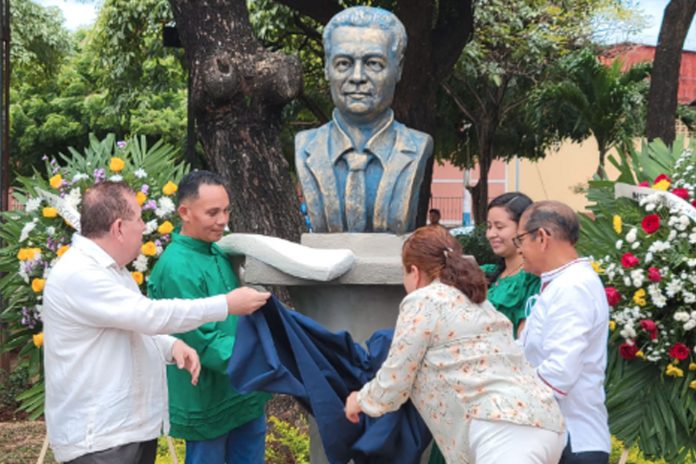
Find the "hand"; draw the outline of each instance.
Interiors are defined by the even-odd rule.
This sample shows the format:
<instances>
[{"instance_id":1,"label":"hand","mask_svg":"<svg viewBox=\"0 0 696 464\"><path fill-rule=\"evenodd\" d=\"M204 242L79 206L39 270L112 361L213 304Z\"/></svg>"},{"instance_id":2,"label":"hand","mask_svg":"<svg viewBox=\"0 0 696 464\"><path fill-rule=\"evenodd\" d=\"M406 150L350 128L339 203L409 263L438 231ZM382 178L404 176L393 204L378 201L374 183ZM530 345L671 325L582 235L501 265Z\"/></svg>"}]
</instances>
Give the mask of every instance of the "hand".
<instances>
[{"instance_id":1,"label":"hand","mask_svg":"<svg viewBox=\"0 0 696 464\"><path fill-rule=\"evenodd\" d=\"M354 391L348 396L346 400L346 404L344 409L346 417L349 421L355 424L359 423L359 415L362 411L362 410L357 400L358 391Z\"/></svg>"},{"instance_id":2,"label":"hand","mask_svg":"<svg viewBox=\"0 0 696 464\"><path fill-rule=\"evenodd\" d=\"M181 340L177 340L172 347L172 355L179 369L186 369L191 374L192 380L192 385L197 385L201 367L199 358L196 351Z\"/></svg>"},{"instance_id":3,"label":"hand","mask_svg":"<svg viewBox=\"0 0 696 464\"><path fill-rule=\"evenodd\" d=\"M249 287L240 287L230 292L226 295L229 314L237 315L241 316L248 315L254 312L264 305L271 296L270 292L261 292Z\"/></svg>"}]
</instances>

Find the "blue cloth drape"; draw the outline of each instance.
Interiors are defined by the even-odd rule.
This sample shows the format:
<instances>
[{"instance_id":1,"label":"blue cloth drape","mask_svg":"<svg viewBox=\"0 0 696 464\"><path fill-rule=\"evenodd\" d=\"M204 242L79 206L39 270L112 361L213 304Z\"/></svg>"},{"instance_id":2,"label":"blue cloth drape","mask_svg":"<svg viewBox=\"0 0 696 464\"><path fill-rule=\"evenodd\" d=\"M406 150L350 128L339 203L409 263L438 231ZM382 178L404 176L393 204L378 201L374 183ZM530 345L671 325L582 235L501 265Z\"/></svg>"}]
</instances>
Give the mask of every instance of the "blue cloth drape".
<instances>
[{"instance_id":1,"label":"blue cloth drape","mask_svg":"<svg viewBox=\"0 0 696 464\"><path fill-rule=\"evenodd\" d=\"M240 393L259 391L287 394L296 398L315 418L326 454L331 464L343 464L352 459L358 464L416 464L432 437L410 400L396 411L375 419L362 415L360 424L351 424L344 416L344 402L349 393L359 389L374 376L387 355L394 330L378 330L366 343L367 351L354 341L347 332L330 332L308 317L287 309L273 296L264 307L250 316L240 318L233 354L227 370L233 386Z\"/></svg>"}]
</instances>

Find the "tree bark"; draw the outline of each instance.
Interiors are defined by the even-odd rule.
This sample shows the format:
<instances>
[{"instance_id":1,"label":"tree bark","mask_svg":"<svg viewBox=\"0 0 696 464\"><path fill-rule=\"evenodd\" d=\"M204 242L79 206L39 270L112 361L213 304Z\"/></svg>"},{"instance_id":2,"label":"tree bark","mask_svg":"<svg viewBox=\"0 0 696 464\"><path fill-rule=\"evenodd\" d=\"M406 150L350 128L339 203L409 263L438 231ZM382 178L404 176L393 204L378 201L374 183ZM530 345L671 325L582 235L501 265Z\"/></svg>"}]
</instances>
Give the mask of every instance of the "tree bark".
<instances>
[{"instance_id":1,"label":"tree bark","mask_svg":"<svg viewBox=\"0 0 696 464\"><path fill-rule=\"evenodd\" d=\"M230 188L232 213L230 223L231 231L266 234L297 241L303 228L298 199L292 184L287 162L283 156L280 143L281 111L284 104L300 94L302 86L302 71L299 59L263 49L253 35L245 0L170 0L179 33L191 71L191 114L195 119L198 137L203 146L207 165L213 170L221 174Z\"/></svg>"},{"instance_id":2,"label":"tree bark","mask_svg":"<svg viewBox=\"0 0 696 464\"><path fill-rule=\"evenodd\" d=\"M648 99L648 112L646 128L646 135L649 140L660 138L668 145L672 144L674 140L680 65L683 45L696 10L696 0L671 0L665 9L651 74L651 81Z\"/></svg>"}]
</instances>

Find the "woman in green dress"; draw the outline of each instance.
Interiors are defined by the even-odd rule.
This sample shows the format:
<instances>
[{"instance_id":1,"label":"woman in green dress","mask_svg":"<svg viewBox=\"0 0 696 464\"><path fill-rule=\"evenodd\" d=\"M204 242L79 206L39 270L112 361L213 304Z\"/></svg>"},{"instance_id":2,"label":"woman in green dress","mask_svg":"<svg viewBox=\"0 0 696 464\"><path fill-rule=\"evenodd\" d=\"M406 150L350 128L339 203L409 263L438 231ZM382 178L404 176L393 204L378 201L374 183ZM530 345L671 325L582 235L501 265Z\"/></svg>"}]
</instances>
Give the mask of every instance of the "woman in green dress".
<instances>
[{"instance_id":1,"label":"woman in green dress","mask_svg":"<svg viewBox=\"0 0 696 464\"><path fill-rule=\"evenodd\" d=\"M481 266L489 281L488 299L496 309L510 319L513 325L513 335L516 339L523 327L527 314L528 307L527 303L530 298L538 293L540 288L540 279L536 276L525 271L522 266L522 259L512 241L517 234L517 225L522 214L532 201L527 195L517 192L509 192L501 195L493 199L488 205L486 237L493 251L500 259L498 263L492 264L485 264ZM428 464L445 464L445 460L437 446L433 445Z\"/></svg>"}]
</instances>

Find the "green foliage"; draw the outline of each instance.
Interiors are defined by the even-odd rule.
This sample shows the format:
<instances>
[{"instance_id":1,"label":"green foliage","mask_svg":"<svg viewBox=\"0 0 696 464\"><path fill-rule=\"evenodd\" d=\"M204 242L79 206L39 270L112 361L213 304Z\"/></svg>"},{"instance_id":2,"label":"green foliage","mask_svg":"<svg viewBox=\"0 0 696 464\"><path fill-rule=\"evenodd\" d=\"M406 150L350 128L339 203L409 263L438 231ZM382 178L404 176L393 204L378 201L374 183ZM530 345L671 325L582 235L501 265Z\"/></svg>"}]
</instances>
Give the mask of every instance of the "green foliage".
<instances>
[{"instance_id":1,"label":"green foliage","mask_svg":"<svg viewBox=\"0 0 696 464\"><path fill-rule=\"evenodd\" d=\"M471 232L465 235L460 235L457 237L462 247L464 253L470 255L474 256L479 265L486 264L494 264L499 262L500 258L495 255L492 250L488 241L485 236L486 230L486 223L476 225Z\"/></svg>"},{"instance_id":2,"label":"green foliage","mask_svg":"<svg viewBox=\"0 0 696 464\"><path fill-rule=\"evenodd\" d=\"M299 464L309 463L310 446L309 445L309 435L304 431L292 424L272 416L268 419L269 427L266 438L266 462L270 464L284 464L288 462L292 462ZM306 431L306 423L304 428Z\"/></svg>"},{"instance_id":3,"label":"green foliage","mask_svg":"<svg viewBox=\"0 0 696 464\"><path fill-rule=\"evenodd\" d=\"M14 411L19 407L19 403L17 399L18 395L29 387L30 379L29 373L27 368L24 366L13 369L9 372L5 372L4 370L0 370L0 411Z\"/></svg>"},{"instance_id":4,"label":"green foliage","mask_svg":"<svg viewBox=\"0 0 696 464\"><path fill-rule=\"evenodd\" d=\"M106 0L100 10L97 23L91 31L81 30L71 35L58 24L54 37L65 37L69 46L51 49L51 57L45 61L59 63L51 68L53 74L39 73L33 78L14 78L11 83L10 136L13 174L28 175L41 166L40 157L45 154L66 151L68 147L83 149L90 133L103 137L112 132L123 138L135 133L146 136L152 141L160 139L176 147L184 147L186 131L187 72L182 63L182 50L163 49L160 30L162 23L171 18L168 2L152 0L142 1ZM30 43L41 39L41 30L18 27L20 19L13 17L13 31L20 29ZM49 24L57 17L50 10L33 5L44 16L50 16Z\"/></svg>"}]
</instances>

